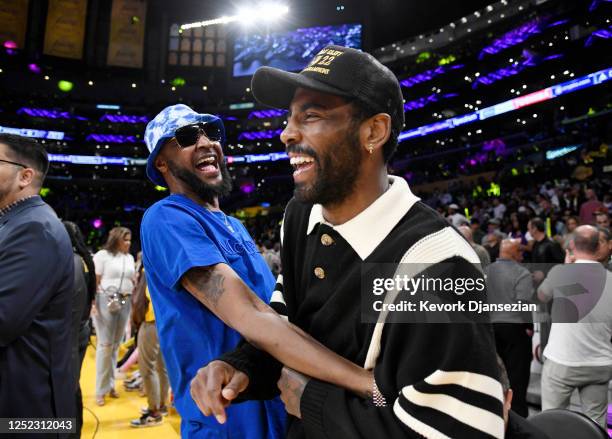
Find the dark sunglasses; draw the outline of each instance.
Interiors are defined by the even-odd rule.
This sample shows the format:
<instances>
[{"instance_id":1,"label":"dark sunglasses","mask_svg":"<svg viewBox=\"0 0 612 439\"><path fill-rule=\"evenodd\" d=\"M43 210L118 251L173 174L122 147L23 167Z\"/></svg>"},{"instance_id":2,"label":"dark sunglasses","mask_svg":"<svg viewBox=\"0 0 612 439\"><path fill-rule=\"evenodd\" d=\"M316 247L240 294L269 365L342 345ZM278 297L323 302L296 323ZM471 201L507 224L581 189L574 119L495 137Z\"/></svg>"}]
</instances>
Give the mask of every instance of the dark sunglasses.
<instances>
[{"instance_id":1,"label":"dark sunglasses","mask_svg":"<svg viewBox=\"0 0 612 439\"><path fill-rule=\"evenodd\" d=\"M195 145L199 138L203 133L210 141L214 142L216 141L221 142L223 138L223 132L217 123L210 123L201 122L183 126L175 130L175 138L179 146L183 148L189 147Z\"/></svg>"},{"instance_id":2,"label":"dark sunglasses","mask_svg":"<svg viewBox=\"0 0 612 439\"><path fill-rule=\"evenodd\" d=\"M2 162L18 166L23 167L25 169L29 167L25 165L20 163L15 162L2 159L0 159L0 162Z\"/></svg>"}]
</instances>

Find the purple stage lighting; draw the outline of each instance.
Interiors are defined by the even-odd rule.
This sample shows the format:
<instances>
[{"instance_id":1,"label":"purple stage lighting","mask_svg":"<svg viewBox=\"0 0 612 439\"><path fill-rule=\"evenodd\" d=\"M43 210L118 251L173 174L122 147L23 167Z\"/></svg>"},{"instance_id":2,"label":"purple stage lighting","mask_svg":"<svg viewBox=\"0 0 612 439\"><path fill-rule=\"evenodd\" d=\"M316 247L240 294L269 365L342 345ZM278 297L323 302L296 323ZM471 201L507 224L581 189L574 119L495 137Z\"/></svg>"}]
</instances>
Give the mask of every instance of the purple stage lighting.
<instances>
[{"instance_id":1,"label":"purple stage lighting","mask_svg":"<svg viewBox=\"0 0 612 439\"><path fill-rule=\"evenodd\" d=\"M92 226L96 229L100 229L103 225L103 221L99 218L97 218L92 221Z\"/></svg>"},{"instance_id":2,"label":"purple stage lighting","mask_svg":"<svg viewBox=\"0 0 612 439\"><path fill-rule=\"evenodd\" d=\"M257 119L266 118L272 118L284 116L287 112L286 110L279 110L274 109L270 110L260 110L251 112L248 116L248 119L252 119L257 118Z\"/></svg>"},{"instance_id":3,"label":"purple stage lighting","mask_svg":"<svg viewBox=\"0 0 612 439\"><path fill-rule=\"evenodd\" d=\"M126 135L104 134L91 134L86 137L86 141L102 143L137 143L142 141L133 135Z\"/></svg>"},{"instance_id":4,"label":"purple stage lighting","mask_svg":"<svg viewBox=\"0 0 612 439\"><path fill-rule=\"evenodd\" d=\"M242 193L247 194L247 195L255 191L255 185L251 183L244 183L240 185L240 189Z\"/></svg>"},{"instance_id":5,"label":"purple stage lighting","mask_svg":"<svg viewBox=\"0 0 612 439\"><path fill-rule=\"evenodd\" d=\"M550 17L537 17L508 32L495 40L488 46L482 49L479 55L479 59L483 59L487 55L491 55L496 54L508 48L518 45L533 36L539 34L544 30L552 27L567 23L570 20L564 19L550 23Z\"/></svg>"},{"instance_id":6,"label":"purple stage lighting","mask_svg":"<svg viewBox=\"0 0 612 439\"><path fill-rule=\"evenodd\" d=\"M113 123L139 124L145 124L149 122L149 118L147 116L129 115L120 115L106 114L101 116L99 120L101 122L107 121Z\"/></svg>"},{"instance_id":7,"label":"purple stage lighting","mask_svg":"<svg viewBox=\"0 0 612 439\"><path fill-rule=\"evenodd\" d=\"M563 56L562 54L555 54L544 57L539 57L524 49L523 54L524 60L514 62L511 67L503 68L497 70L480 76L476 78L472 85L473 90L480 85L490 85L502 79L509 77L514 76L531 67L534 67L546 61L559 58Z\"/></svg>"},{"instance_id":8,"label":"purple stage lighting","mask_svg":"<svg viewBox=\"0 0 612 439\"><path fill-rule=\"evenodd\" d=\"M606 29L602 29L594 31L586 40L585 43L585 47L588 47L592 45L595 39L595 38L610 39L612 36L612 26L610 26Z\"/></svg>"},{"instance_id":9,"label":"purple stage lighting","mask_svg":"<svg viewBox=\"0 0 612 439\"><path fill-rule=\"evenodd\" d=\"M43 71L41 69L37 64L33 63L29 63L28 68L32 73L39 74Z\"/></svg>"},{"instance_id":10,"label":"purple stage lighting","mask_svg":"<svg viewBox=\"0 0 612 439\"><path fill-rule=\"evenodd\" d=\"M17 114L24 114L33 117L52 119L68 119L87 120L87 118L80 116L72 115L67 111L51 110L47 109L23 107L17 110Z\"/></svg>"},{"instance_id":11,"label":"purple stage lighting","mask_svg":"<svg viewBox=\"0 0 612 439\"><path fill-rule=\"evenodd\" d=\"M240 133L237 140L257 140L275 138L279 136L283 130L281 128L276 130L270 130L247 132Z\"/></svg>"},{"instance_id":12,"label":"purple stage lighting","mask_svg":"<svg viewBox=\"0 0 612 439\"><path fill-rule=\"evenodd\" d=\"M424 107L432 103L440 102L442 100L458 96L458 93L451 93L442 95L434 93L431 95L407 102L404 105L404 111L407 112L419 109Z\"/></svg>"},{"instance_id":13,"label":"purple stage lighting","mask_svg":"<svg viewBox=\"0 0 612 439\"><path fill-rule=\"evenodd\" d=\"M408 78L404 79L400 81L401 86L409 88L421 83L427 82L438 76L442 75L452 70L459 69L465 66L462 64L452 64L438 67L434 69L429 70Z\"/></svg>"}]
</instances>

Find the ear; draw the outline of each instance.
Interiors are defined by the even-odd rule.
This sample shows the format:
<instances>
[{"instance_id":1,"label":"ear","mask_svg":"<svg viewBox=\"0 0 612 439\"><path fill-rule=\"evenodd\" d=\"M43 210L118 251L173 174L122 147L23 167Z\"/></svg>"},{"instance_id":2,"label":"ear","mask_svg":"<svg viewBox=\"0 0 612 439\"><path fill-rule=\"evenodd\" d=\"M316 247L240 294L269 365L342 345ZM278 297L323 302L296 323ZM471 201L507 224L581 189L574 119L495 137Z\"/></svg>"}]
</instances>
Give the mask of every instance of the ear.
<instances>
[{"instance_id":1,"label":"ear","mask_svg":"<svg viewBox=\"0 0 612 439\"><path fill-rule=\"evenodd\" d=\"M391 131L391 118L389 114L385 113L379 113L362 122L360 129L360 140L362 145L366 148L373 147L374 150L380 150L390 137Z\"/></svg>"},{"instance_id":2,"label":"ear","mask_svg":"<svg viewBox=\"0 0 612 439\"><path fill-rule=\"evenodd\" d=\"M20 189L23 189L33 184L37 177L36 171L31 168L25 168L19 172L19 179L18 184Z\"/></svg>"},{"instance_id":3,"label":"ear","mask_svg":"<svg viewBox=\"0 0 612 439\"><path fill-rule=\"evenodd\" d=\"M509 409L510 409L513 397L513 391L512 389L508 389L504 398L504 405Z\"/></svg>"},{"instance_id":4,"label":"ear","mask_svg":"<svg viewBox=\"0 0 612 439\"><path fill-rule=\"evenodd\" d=\"M163 175L164 175L168 172L168 168L167 161L164 155L160 152L156 158L154 162L155 168Z\"/></svg>"}]
</instances>

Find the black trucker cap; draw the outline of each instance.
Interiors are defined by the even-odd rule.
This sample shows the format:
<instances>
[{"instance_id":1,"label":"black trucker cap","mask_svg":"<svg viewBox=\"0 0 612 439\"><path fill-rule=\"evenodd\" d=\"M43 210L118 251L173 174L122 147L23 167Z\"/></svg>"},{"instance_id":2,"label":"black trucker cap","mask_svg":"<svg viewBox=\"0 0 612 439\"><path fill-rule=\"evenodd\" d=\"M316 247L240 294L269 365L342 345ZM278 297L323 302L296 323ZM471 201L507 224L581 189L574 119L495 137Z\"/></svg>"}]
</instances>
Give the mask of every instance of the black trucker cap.
<instances>
[{"instance_id":1,"label":"black trucker cap","mask_svg":"<svg viewBox=\"0 0 612 439\"><path fill-rule=\"evenodd\" d=\"M253 76L251 89L256 100L265 105L278 108L288 108L297 88L306 88L325 93L356 99L365 103L377 112L387 113L391 116L392 126L399 134L404 124L403 97L399 83L395 75L371 55L359 50L342 46L330 45L321 50L312 60L306 68L297 74L270 67L260 67Z\"/></svg>"}]
</instances>

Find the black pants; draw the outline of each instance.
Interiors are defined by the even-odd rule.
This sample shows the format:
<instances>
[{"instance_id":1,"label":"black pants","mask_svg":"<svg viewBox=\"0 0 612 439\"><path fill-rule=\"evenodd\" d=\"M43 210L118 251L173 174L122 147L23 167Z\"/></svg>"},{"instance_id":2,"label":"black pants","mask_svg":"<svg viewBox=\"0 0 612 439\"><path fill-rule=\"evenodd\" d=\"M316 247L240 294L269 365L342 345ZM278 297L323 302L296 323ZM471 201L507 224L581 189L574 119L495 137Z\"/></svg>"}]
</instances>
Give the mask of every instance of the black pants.
<instances>
[{"instance_id":1,"label":"black pants","mask_svg":"<svg viewBox=\"0 0 612 439\"><path fill-rule=\"evenodd\" d=\"M510 386L513 391L512 410L523 417L527 417L528 411L526 397L530 374L530 366L532 359L532 354L531 349L532 345L531 338L526 332L529 326L525 324L498 323L494 325L494 329L497 351L503 362L507 370Z\"/></svg>"}]
</instances>

